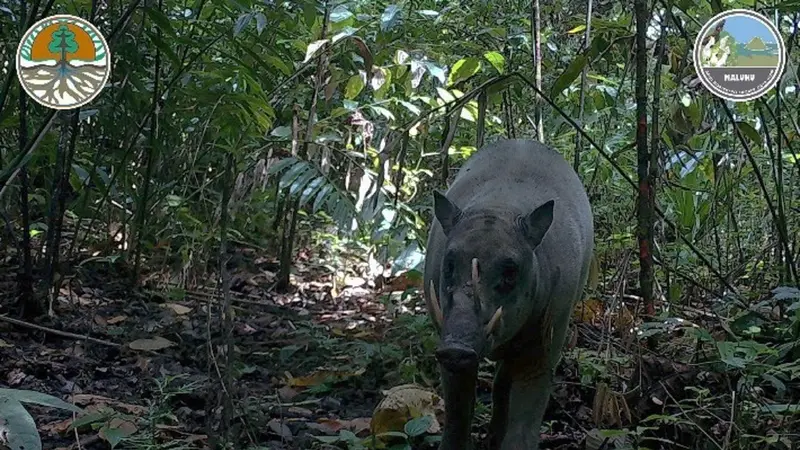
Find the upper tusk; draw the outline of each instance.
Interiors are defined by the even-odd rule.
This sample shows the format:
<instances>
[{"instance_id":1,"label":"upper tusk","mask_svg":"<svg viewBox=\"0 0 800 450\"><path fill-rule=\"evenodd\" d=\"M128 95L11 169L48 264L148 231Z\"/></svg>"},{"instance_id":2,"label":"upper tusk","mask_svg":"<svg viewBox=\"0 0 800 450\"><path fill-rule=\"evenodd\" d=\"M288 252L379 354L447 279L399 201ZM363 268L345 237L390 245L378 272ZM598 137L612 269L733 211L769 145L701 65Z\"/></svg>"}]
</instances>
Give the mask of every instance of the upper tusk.
<instances>
[{"instance_id":1,"label":"upper tusk","mask_svg":"<svg viewBox=\"0 0 800 450\"><path fill-rule=\"evenodd\" d=\"M503 309L501 305L496 311L488 323L485 328L485 334L487 335L491 334L494 330L502 315Z\"/></svg>"},{"instance_id":2,"label":"upper tusk","mask_svg":"<svg viewBox=\"0 0 800 450\"><path fill-rule=\"evenodd\" d=\"M479 280L478 267L478 259L473 257L472 262L472 271L471 273L473 286L477 286L478 278Z\"/></svg>"},{"instance_id":3,"label":"upper tusk","mask_svg":"<svg viewBox=\"0 0 800 450\"><path fill-rule=\"evenodd\" d=\"M437 326L441 327L443 323L443 315L436 293L435 285L432 279L430 282L430 289L429 289L432 306L434 318L436 322Z\"/></svg>"}]
</instances>

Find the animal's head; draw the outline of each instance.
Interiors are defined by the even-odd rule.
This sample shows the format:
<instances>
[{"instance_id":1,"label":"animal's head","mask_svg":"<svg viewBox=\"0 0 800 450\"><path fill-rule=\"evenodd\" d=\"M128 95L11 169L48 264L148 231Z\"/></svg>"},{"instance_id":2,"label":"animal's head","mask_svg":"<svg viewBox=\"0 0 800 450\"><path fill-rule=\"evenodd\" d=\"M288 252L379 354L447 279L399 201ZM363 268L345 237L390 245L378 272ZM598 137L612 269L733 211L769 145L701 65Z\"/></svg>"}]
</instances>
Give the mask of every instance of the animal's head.
<instances>
[{"instance_id":1,"label":"animal's head","mask_svg":"<svg viewBox=\"0 0 800 450\"><path fill-rule=\"evenodd\" d=\"M485 211L463 211L443 194L434 192L434 214L447 239L441 266L440 286L430 286L436 319L441 327L441 342L436 356L446 368L454 370L477 366L478 360L509 339L522 327L532 308L529 300L538 283L537 268L534 251L544 238L553 221L554 200L550 200L524 215L514 217Z\"/></svg>"}]
</instances>

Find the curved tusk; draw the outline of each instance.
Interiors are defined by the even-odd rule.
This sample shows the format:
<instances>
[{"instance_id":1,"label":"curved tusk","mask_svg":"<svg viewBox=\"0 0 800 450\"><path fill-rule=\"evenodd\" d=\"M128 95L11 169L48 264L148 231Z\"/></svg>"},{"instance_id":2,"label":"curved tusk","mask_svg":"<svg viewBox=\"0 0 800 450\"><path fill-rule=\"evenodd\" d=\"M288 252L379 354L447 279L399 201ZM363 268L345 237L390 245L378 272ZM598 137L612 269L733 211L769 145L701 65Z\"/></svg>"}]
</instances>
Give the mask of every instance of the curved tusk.
<instances>
[{"instance_id":1,"label":"curved tusk","mask_svg":"<svg viewBox=\"0 0 800 450\"><path fill-rule=\"evenodd\" d=\"M487 335L491 334L494 330L502 315L503 309L501 305L496 311L488 323L485 328L485 334Z\"/></svg>"},{"instance_id":2,"label":"curved tusk","mask_svg":"<svg viewBox=\"0 0 800 450\"><path fill-rule=\"evenodd\" d=\"M477 286L477 283L479 279L478 268L478 259L473 257L472 262L472 271L471 273L473 286Z\"/></svg>"},{"instance_id":3,"label":"curved tusk","mask_svg":"<svg viewBox=\"0 0 800 450\"><path fill-rule=\"evenodd\" d=\"M432 306L434 318L437 326L441 327L443 323L443 315L436 293L435 285L432 279L430 282L430 289L429 289Z\"/></svg>"}]
</instances>

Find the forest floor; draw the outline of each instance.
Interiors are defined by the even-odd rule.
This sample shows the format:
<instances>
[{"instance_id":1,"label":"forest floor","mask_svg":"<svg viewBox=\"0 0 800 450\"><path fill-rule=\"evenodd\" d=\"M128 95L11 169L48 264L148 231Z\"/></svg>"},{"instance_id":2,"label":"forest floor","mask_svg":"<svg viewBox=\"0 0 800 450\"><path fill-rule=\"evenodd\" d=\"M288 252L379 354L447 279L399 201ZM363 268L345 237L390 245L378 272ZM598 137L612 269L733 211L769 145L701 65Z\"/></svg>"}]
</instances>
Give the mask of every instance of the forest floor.
<instances>
[{"instance_id":1,"label":"forest floor","mask_svg":"<svg viewBox=\"0 0 800 450\"><path fill-rule=\"evenodd\" d=\"M431 353L436 340L416 289L397 292L390 298L357 277L350 277L345 286L334 289L330 274L312 263L311 252L301 252L293 279L293 292L284 295L273 292L277 262L242 249L232 272L231 290L236 358L233 427L240 442L252 442L251 447L272 450L330 448L347 448L348 431L361 438L370 435L370 423L375 410L390 388L412 384L417 387L399 391L395 403L409 402L418 411L427 409L442 420L441 404L425 393L434 393L439 374ZM208 323L208 305L218 305L219 293L212 288L185 291L171 286L170 274L152 273L145 276L145 289L127 289L128 275L118 264L88 262L64 285L53 305L55 316L36 325L104 341L83 340L0 321L0 387L38 391L67 400L93 413L83 421L77 432L68 429L73 413L31 404L26 405L38 425L45 449L109 449L100 435L110 438L128 436L119 448L201 448L208 442L207 417L219 424L218 394L224 390L216 381L218 366L209 363L209 338L218 339L219 323ZM596 429L592 421L593 385L582 383L576 358L566 356L561 363L546 417L547 432L542 435L542 449L581 449L587 430ZM479 438L485 433L490 409L491 366L481 370L474 434ZM388 408L372 426L377 430L398 429L397 409ZM585 333L578 333L577 348L598 347ZM432 448L419 437L398 448ZM324 444L311 436L330 436L331 444ZM427 430L437 435L440 423L433 422ZM170 446L154 445L170 441Z\"/></svg>"}]
</instances>

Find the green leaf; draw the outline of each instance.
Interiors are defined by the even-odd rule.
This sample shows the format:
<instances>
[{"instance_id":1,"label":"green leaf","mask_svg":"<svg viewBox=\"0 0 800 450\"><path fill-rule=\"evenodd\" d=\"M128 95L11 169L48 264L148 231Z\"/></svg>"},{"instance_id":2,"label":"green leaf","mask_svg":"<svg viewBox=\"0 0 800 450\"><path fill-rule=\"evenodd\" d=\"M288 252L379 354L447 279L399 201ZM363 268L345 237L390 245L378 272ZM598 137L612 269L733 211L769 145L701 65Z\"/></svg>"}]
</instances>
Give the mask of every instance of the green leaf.
<instances>
[{"instance_id":1,"label":"green leaf","mask_svg":"<svg viewBox=\"0 0 800 450\"><path fill-rule=\"evenodd\" d=\"M311 179L319 174L315 170L307 170L301 175L297 177L291 185L289 193L290 197L294 197L303 190Z\"/></svg>"},{"instance_id":2,"label":"green leaf","mask_svg":"<svg viewBox=\"0 0 800 450\"><path fill-rule=\"evenodd\" d=\"M0 398L9 398L24 403L29 403L44 406L62 409L79 413L83 413L82 409L76 406L51 395L30 390L4 389L0 388ZM1 413L0 417L4 417Z\"/></svg>"},{"instance_id":3,"label":"green leaf","mask_svg":"<svg viewBox=\"0 0 800 450\"><path fill-rule=\"evenodd\" d=\"M319 188L323 186L323 184L326 180L324 176L319 176L313 180L307 185L300 198L299 207L302 207L318 192Z\"/></svg>"},{"instance_id":4,"label":"green leaf","mask_svg":"<svg viewBox=\"0 0 800 450\"><path fill-rule=\"evenodd\" d=\"M496 51L492 51L484 54L484 56L490 63L498 72L499 74L503 74L505 65L505 59L503 55Z\"/></svg>"},{"instance_id":5,"label":"green leaf","mask_svg":"<svg viewBox=\"0 0 800 450\"><path fill-rule=\"evenodd\" d=\"M452 85L467 79L476 74L481 68L481 62L476 58L469 57L471 58L465 58L460 60L453 65L450 72L448 80L448 85Z\"/></svg>"},{"instance_id":6,"label":"green leaf","mask_svg":"<svg viewBox=\"0 0 800 450\"><path fill-rule=\"evenodd\" d=\"M337 5L333 10L330 15L331 22L337 23L341 22L348 19L348 18L353 17L353 13L349 11L345 5Z\"/></svg>"},{"instance_id":7,"label":"green leaf","mask_svg":"<svg viewBox=\"0 0 800 450\"><path fill-rule=\"evenodd\" d=\"M36 424L32 417L20 402L13 398L0 396L0 418L3 418L3 425L5 440L9 447L15 449L41 450L42 446L41 441Z\"/></svg>"},{"instance_id":8,"label":"green leaf","mask_svg":"<svg viewBox=\"0 0 800 450\"><path fill-rule=\"evenodd\" d=\"M557 79L554 83L551 90L551 97L556 97L569 87L578 76L586 65L587 61L586 56L580 55L575 58L565 70Z\"/></svg>"},{"instance_id":9,"label":"green leaf","mask_svg":"<svg viewBox=\"0 0 800 450\"><path fill-rule=\"evenodd\" d=\"M443 84L446 82L446 77L444 69L438 65L432 62L428 61L421 62L429 73ZM412 68L413 70L413 63Z\"/></svg>"},{"instance_id":10,"label":"green leaf","mask_svg":"<svg viewBox=\"0 0 800 450\"><path fill-rule=\"evenodd\" d=\"M172 36L177 35L169 20L162 12L152 7L147 7L146 11L148 15L151 19L161 31Z\"/></svg>"},{"instance_id":11,"label":"green leaf","mask_svg":"<svg viewBox=\"0 0 800 450\"><path fill-rule=\"evenodd\" d=\"M762 138L758 132L753 126L746 122L742 121L735 122L739 128L743 135L750 139L753 144L760 146L762 143Z\"/></svg>"},{"instance_id":12,"label":"green leaf","mask_svg":"<svg viewBox=\"0 0 800 450\"><path fill-rule=\"evenodd\" d=\"M281 190L291 185L297 177L304 173L309 169L309 165L304 161L298 161L298 163L285 172L280 181L279 186Z\"/></svg>"},{"instance_id":13,"label":"green leaf","mask_svg":"<svg viewBox=\"0 0 800 450\"><path fill-rule=\"evenodd\" d=\"M381 17L381 22L380 26L382 31L387 31L391 29L395 25L400 14L401 10L397 5L393 4L386 7Z\"/></svg>"},{"instance_id":14,"label":"green leaf","mask_svg":"<svg viewBox=\"0 0 800 450\"><path fill-rule=\"evenodd\" d=\"M249 23L253 17L253 13L245 13L238 17L237 21L235 22L234 29L234 36L238 36Z\"/></svg>"},{"instance_id":15,"label":"green leaf","mask_svg":"<svg viewBox=\"0 0 800 450\"><path fill-rule=\"evenodd\" d=\"M318 193L313 205L312 209L312 213L316 214L327 200L328 196L331 192L333 190L334 186L330 184L326 184Z\"/></svg>"},{"instance_id":16,"label":"green leaf","mask_svg":"<svg viewBox=\"0 0 800 450\"><path fill-rule=\"evenodd\" d=\"M426 432L431 425L433 421L433 417L429 415L426 415L421 417L411 420L405 424L404 429L405 432L408 436L413 437L419 436Z\"/></svg>"},{"instance_id":17,"label":"green leaf","mask_svg":"<svg viewBox=\"0 0 800 450\"><path fill-rule=\"evenodd\" d=\"M281 138L289 138L291 135L291 128L288 126L279 126L274 129L269 135Z\"/></svg>"},{"instance_id":18,"label":"green leaf","mask_svg":"<svg viewBox=\"0 0 800 450\"><path fill-rule=\"evenodd\" d=\"M345 90L345 99L351 100L358 96L365 86L364 81L359 73L355 75L351 76L347 83Z\"/></svg>"},{"instance_id":19,"label":"green leaf","mask_svg":"<svg viewBox=\"0 0 800 450\"><path fill-rule=\"evenodd\" d=\"M267 20L265 15L260 12L255 15L255 16L257 24L257 31L260 36L267 24Z\"/></svg>"}]
</instances>

